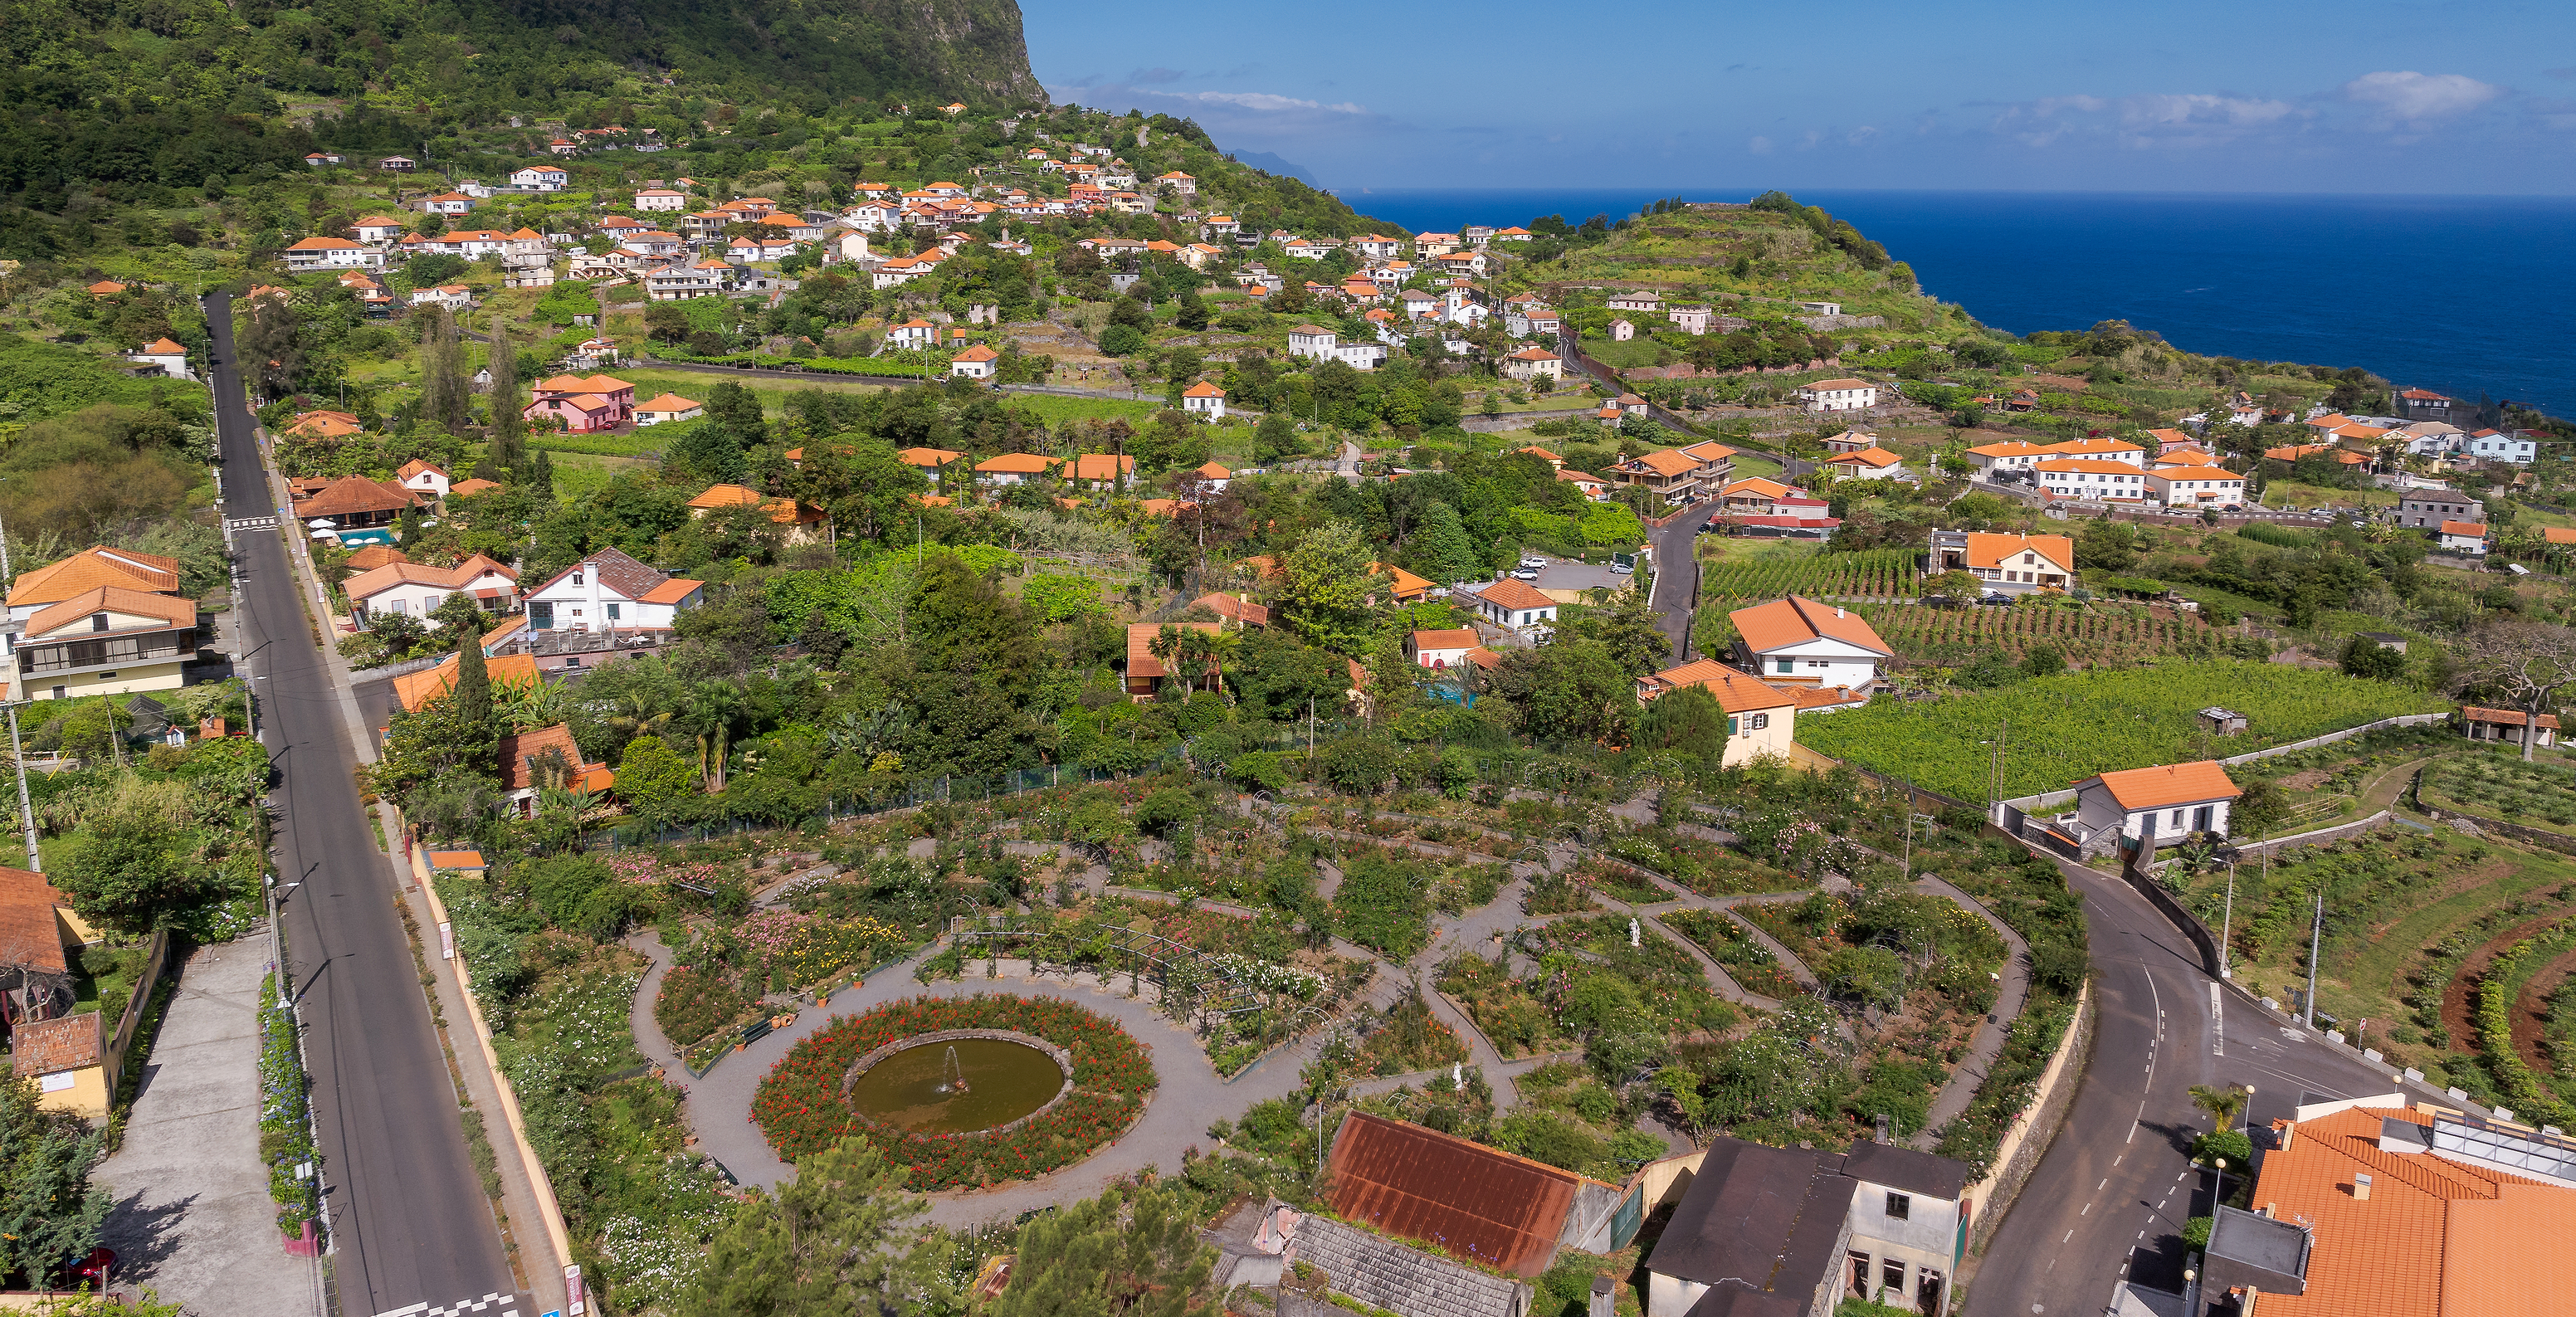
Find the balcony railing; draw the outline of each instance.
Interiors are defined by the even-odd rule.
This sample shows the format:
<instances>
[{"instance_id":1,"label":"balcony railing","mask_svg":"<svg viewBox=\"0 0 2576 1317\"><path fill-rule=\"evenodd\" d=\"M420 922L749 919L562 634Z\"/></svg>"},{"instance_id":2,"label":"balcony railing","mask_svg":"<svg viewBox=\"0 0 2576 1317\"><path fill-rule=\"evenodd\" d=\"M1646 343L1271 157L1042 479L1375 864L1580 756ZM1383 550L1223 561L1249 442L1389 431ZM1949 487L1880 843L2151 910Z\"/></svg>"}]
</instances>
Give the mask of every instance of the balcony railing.
<instances>
[{"instance_id":1,"label":"balcony railing","mask_svg":"<svg viewBox=\"0 0 2576 1317\"><path fill-rule=\"evenodd\" d=\"M182 630L116 638L32 645L19 650L19 671L28 674L57 674L86 669L169 660L194 653L193 627Z\"/></svg>"}]
</instances>

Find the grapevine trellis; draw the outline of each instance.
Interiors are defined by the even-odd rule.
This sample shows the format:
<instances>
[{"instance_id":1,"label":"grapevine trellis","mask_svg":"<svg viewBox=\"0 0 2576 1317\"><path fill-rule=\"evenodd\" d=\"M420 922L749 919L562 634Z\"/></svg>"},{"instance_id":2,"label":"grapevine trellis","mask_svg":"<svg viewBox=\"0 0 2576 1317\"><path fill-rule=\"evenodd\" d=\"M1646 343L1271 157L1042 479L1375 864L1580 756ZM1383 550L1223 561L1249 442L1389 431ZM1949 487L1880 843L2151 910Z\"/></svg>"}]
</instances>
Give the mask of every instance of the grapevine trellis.
<instances>
[{"instance_id":1,"label":"grapevine trellis","mask_svg":"<svg viewBox=\"0 0 2576 1317\"><path fill-rule=\"evenodd\" d=\"M1945 609L1916 606L1862 606L1858 610L1885 641L1906 657L1937 655L1945 651L2000 649L2017 657L2044 643L2077 663L2146 658L2174 652L2205 630L2197 621L2136 615L2123 611L2062 607L2036 607Z\"/></svg>"},{"instance_id":2,"label":"grapevine trellis","mask_svg":"<svg viewBox=\"0 0 2576 1317\"><path fill-rule=\"evenodd\" d=\"M1914 598L1919 595L1920 554L1907 548L1798 556L1776 556L1734 561L1720 559L1703 567L1700 596L1703 603L1726 600L1768 600L1794 593L1810 597Z\"/></svg>"}]
</instances>

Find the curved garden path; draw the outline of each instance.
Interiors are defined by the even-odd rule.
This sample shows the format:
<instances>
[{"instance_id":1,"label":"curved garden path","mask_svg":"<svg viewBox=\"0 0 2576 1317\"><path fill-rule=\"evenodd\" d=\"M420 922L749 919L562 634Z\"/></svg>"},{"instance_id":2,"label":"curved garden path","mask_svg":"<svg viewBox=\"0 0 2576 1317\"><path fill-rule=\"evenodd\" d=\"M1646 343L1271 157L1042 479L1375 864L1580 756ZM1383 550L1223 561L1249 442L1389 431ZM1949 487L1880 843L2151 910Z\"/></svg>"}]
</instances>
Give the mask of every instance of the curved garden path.
<instances>
[{"instance_id":1,"label":"curved garden path","mask_svg":"<svg viewBox=\"0 0 2576 1317\"><path fill-rule=\"evenodd\" d=\"M1217 1120L1235 1120L1259 1102L1299 1092L1302 1068L1323 1045L1320 1031L1284 1044L1230 1082L1218 1076L1190 1030L1160 1015L1150 1000L1086 972L1034 974L1027 960L1001 958L997 977L918 982L913 971L948 945L943 938L836 994L726 1059L702 1078L690 1079L650 1013L672 957L655 934L645 931L628 943L651 960L630 1012L639 1049L684 1088L686 1120L706 1151L745 1185L771 1186L791 1173L747 1114L757 1085L794 1044L839 1015L855 1014L910 996L964 996L993 991L1061 998L1115 1020L1151 1051L1161 1083L1145 1114L1129 1132L1086 1161L1050 1176L986 1191L933 1194L931 1218L945 1226L981 1222L1099 1193L1114 1180L1150 1167L1177 1172L1188 1149L1213 1147L1205 1131ZM1570 840L1539 841L1540 857L1508 860L1511 876L1491 902L1456 916L1433 915L1427 947L1398 964L1336 937L1335 953L1378 963L1380 970L1364 1000L1384 1011L1418 980L1429 1008L1467 1045L1470 1065L1486 1076L1498 1113L1518 1105L1517 1077L1575 1052L1506 1059L1458 1004L1429 986L1441 962L1462 951L1491 956L1518 928L1566 917L1520 914L1531 877L1567 870L1586 855L1611 858ZM1972 897L1935 876L1914 881L1917 892L1942 896L1983 918L2009 946L1996 1007L1931 1105L1927 1128L1915 1145L1968 1106L2027 999L2031 971L2026 943ZM1738 905L1804 898L1808 890L1703 897L1662 876L1613 859L1670 894L1670 899L1636 906L1596 892L1603 911L1627 913L1670 937L1698 961L1713 991L1732 1002L1768 1012L1781 1003L1743 989L1705 950L1661 924L1660 916L1688 908L1720 913L1741 927L1805 988L1820 986L1811 968L1732 909ZM1312 828L1335 841L1397 846L1428 855L1493 862L1496 857L1427 842ZM1445 1068L1351 1081L1347 1093L1361 1097L1446 1076ZM1183 897L1148 889L1102 887L1125 897L1178 904ZM1241 917L1256 913L1237 904L1199 898L1198 907ZM1652 808L1632 803L1615 811L1625 817ZM1318 861L1337 885L1339 866Z\"/></svg>"}]
</instances>

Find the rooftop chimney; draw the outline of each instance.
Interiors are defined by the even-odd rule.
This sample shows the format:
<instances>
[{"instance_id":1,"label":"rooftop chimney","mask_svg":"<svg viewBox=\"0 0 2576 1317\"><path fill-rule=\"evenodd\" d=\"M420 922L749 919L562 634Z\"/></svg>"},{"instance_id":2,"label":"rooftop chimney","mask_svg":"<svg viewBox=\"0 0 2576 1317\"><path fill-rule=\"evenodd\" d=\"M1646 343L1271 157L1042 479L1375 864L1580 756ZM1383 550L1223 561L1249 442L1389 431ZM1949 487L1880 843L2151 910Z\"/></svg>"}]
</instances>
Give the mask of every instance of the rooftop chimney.
<instances>
[{"instance_id":1,"label":"rooftop chimney","mask_svg":"<svg viewBox=\"0 0 2576 1317\"><path fill-rule=\"evenodd\" d=\"M1845 617L1845 609L1841 606L1836 606L1836 617L1840 619Z\"/></svg>"},{"instance_id":2,"label":"rooftop chimney","mask_svg":"<svg viewBox=\"0 0 2576 1317\"><path fill-rule=\"evenodd\" d=\"M2356 1201L2366 1201L2370 1199L2374 1179L2370 1173L2363 1172L2355 1174L2354 1181L2353 1196Z\"/></svg>"}]
</instances>

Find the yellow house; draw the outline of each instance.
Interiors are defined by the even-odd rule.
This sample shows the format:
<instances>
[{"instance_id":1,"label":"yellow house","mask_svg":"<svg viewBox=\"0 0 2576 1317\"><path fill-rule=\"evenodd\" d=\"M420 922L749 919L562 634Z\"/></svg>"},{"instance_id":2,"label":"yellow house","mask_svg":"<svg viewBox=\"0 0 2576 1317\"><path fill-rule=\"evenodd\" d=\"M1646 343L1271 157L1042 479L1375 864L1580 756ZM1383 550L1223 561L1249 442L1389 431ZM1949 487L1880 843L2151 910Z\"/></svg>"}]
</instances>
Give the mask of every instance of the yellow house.
<instances>
[{"instance_id":1,"label":"yellow house","mask_svg":"<svg viewBox=\"0 0 2576 1317\"><path fill-rule=\"evenodd\" d=\"M1737 766L1767 755L1787 759L1791 752L1798 699L1793 692L1777 688L1705 657L1639 680L1639 698L1646 701L1689 686L1706 689L1715 697L1727 716L1723 766Z\"/></svg>"},{"instance_id":2,"label":"yellow house","mask_svg":"<svg viewBox=\"0 0 2576 1317\"><path fill-rule=\"evenodd\" d=\"M108 1072L103 1016L95 1011L52 1019L20 1023L12 1029L13 1073L34 1082L39 1090L39 1105L47 1109L68 1110L94 1122L106 1118L111 1100L111 1080Z\"/></svg>"},{"instance_id":3,"label":"yellow house","mask_svg":"<svg viewBox=\"0 0 2576 1317\"><path fill-rule=\"evenodd\" d=\"M183 686L182 666L195 657L197 608L195 602L117 585L100 585L31 615L14 648L16 679L29 698L59 699L173 689Z\"/></svg>"}]
</instances>

